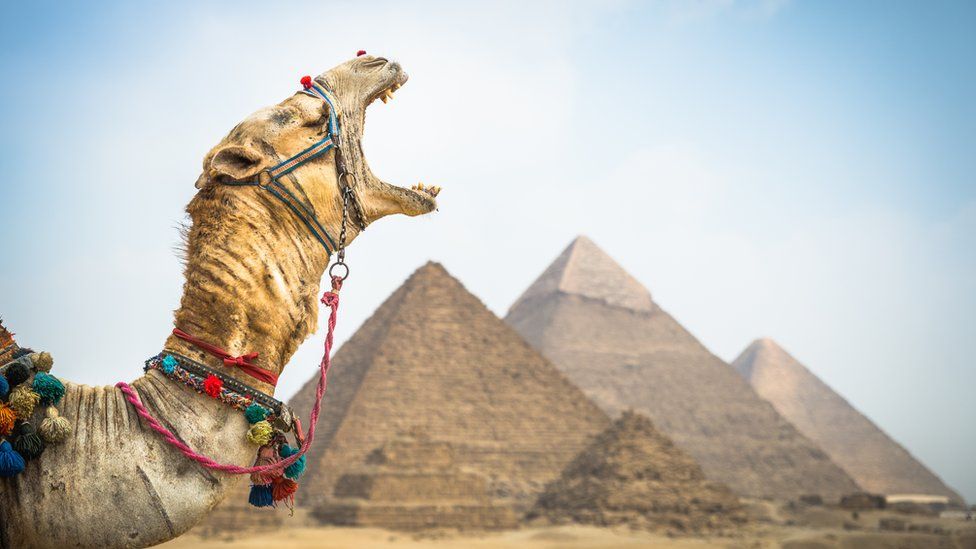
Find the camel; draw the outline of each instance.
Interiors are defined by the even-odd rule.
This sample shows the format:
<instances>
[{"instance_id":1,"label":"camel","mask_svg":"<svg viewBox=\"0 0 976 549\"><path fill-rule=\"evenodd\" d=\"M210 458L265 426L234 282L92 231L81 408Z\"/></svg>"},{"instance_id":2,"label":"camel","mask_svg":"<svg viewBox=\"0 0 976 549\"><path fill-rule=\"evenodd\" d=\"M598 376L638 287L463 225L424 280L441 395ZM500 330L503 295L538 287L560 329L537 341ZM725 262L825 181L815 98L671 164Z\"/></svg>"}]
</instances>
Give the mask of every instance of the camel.
<instances>
[{"instance_id":1,"label":"camel","mask_svg":"<svg viewBox=\"0 0 976 549\"><path fill-rule=\"evenodd\" d=\"M236 354L259 352L259 366L280 374L301 342L317 329L319 284L331 257L307 227L283 203L258 187L221 184L251 178L324 137L328 121L328 103L306 93L297 93L278 104L258 111L241 122L205 156L196 194L186 208L192 222L186 234L185 281L180 305L174 315L174 326ZM60 413L73 423L75 434L61 445L51 447L17 477L0 480L0 547L144 547L175 538L199 522L242 478L211 471L185 458L145 425L115 386L92 387L68 382ZM345 242L353 242L365 226L389 214L421 215L435 210L439 187L397 187L374 176L360 148L367 106L381 98L385 104L408 78L399 64L378 56L360 55L316 77L335 96L341 139L341 153L351 177L342 178L353 191ZM171 431L197 451L223 462L251 466L257 448L244 439L248 424L240 412L168 378L153 369L132 383L145 407ZM343 201L334 150L301 166L289 175L326 230L337 238L342 224ZM162 347L219 369L220 360L171 335ZM224 367L221 371L271 395L275 387L254 380L234 369Z\"/></svg>"}]
</instances>

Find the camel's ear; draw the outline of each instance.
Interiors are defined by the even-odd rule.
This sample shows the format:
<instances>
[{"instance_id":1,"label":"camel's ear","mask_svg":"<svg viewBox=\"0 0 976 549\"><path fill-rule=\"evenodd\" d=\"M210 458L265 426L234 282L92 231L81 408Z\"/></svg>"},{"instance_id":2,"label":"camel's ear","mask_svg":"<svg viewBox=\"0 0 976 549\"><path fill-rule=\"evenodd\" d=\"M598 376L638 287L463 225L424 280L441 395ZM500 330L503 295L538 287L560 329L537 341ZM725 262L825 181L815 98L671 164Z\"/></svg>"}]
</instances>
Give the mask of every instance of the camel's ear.
<instances>
[{"instance_id":1,"label":"camel's ear","mask_svg":"<svg viewBox=\"0 0 976 549\"><path fill-rule=\"evenodd\" d=\"M210 170L216 175L221 175L236 180L246 179L255 176L262 168L262 162L263 158L259 152L249 146L237 145L229 145L215 152L210 162Z\"/></svg>"}]
</instances>

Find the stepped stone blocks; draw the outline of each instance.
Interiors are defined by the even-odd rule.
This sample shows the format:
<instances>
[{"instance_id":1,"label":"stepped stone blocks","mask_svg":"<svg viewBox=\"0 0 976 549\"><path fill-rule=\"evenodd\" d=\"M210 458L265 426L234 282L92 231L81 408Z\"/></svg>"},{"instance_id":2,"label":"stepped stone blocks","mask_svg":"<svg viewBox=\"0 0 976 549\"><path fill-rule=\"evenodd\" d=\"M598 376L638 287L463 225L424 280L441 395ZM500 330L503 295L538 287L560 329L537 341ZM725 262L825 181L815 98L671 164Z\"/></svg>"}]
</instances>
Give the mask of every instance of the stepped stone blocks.
<instances>
[{"instance_id":1,"label":"stepped stone blocks","mask_svg":"<svg viewBox=\"0 0 976 549\"><path fill-rule=\"evenodd\" d=\"M363 465L344 474L336 482L332 498L327 498L313 509L312 516L327 524L381 527L402 530L416 530L434 528L451 528L484 530L513 528L517 526L517 516L511 506L489 496L487 479L476 473L461 470L455 463L453 446L444 442L432 442L427 437L415 435L408 437L399 437L368 455Z\"/></svg>"},{"instance_id":2,"label":"stepped stone blocks","mask_svg":"<svg viewBox=\"0 0 976 549\"><path fill-rule=\"evenodd\" d=\"M631 527L675 533L713 534L732 531L746 522L746 515L743 507L728 487L707 481L703 472L695 461L654 428L652 422L645 416L627 411L571 462L559 479L549 485L533 509L532 514L546 517L554 522L576 522L601 526L627 525Z\"/></svg>"},{"instance_id":3,"label":"stepped stone blocks","mask_svg":"<svg viewBox=\"0 0 976 549\"><path fill-rule=\"evenodd\" d=\"M591 241L582 236L574 241L512 306L505 320L589 395L602 409L614 416L629 408L649 416L656 427L696 460L711 480L729 485L738 495L792 499L805 494L818 494L833 500L859 489L852 479L813 442L801 434L728 365L711 353L651 298L651 294Z\"/></svg>"},{"instance_id":4,"label":"stepped stone blocks","mask_svg":"<svg viewBox=\"0 0 976 549\"><path fill-rule=\"evenodd\" d=\"M483 479L487 498L508 500L516 510L525 511L542 490L591 439L609 425L609 418L555 368L439 265L431 262L419 269L391 295L335 355L316 438L298 496L300 505L312 507L337 497L361 497L377 507L379 494L392 494L401 489L420 490L418 478L426 478L433 491L454 498L454 490L474 490L472 473ZM465 474L452 476L449 484L445 477L432 477L401 460L391 469L367 462L367 457L385 445L403 433L423 432L435 443L395 452L423 451L423 460L443 460L449 446L452 463ZM313 378L295 395L290 404L306 418L316 389ZM372 507L358 507L356 520L368 522L363 513L381 513ZM380 468L363 472L364 464Z\"/></svg>"},{"instance_id":5,"label":"stepped stone blocks","mask_svg":"<svg viewBox=\"0 0 976 549\"><path fill-rule=\"evenodd\" d=\"M923 494L945 496L958 503L963 503L961 497L888 435L771 339L761 339L752 343L732 364L751 386L802 433L815 442L865 490L877 494Z\"/></svg>"}]
</instances>

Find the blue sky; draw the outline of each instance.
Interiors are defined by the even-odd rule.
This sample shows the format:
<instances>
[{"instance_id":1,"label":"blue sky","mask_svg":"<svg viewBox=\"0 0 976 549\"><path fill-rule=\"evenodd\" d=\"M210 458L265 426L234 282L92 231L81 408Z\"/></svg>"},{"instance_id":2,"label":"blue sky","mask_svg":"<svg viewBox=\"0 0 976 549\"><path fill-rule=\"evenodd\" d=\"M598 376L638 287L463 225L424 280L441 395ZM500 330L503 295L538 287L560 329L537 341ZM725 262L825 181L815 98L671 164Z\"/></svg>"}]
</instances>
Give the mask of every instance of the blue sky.
<instances>
[{"instance_id":1,"label":"blue sky","mask_svg":"<svg viewBox=\"0 0 976 549\"><path fill-rule=\"evenodd\" d=\"M369 230L350 252L356 275L347 289L339 338L348 336L411 271L428 259L439 260L500 315L576 234L588 234L648 287L657 301L721 357L730 360L755 337L771 336L971 500L976 499L976 399L972 398L976 344L976 182L973 175L976 137L976 4L965 2L835 2L705 0L693 2L533 3L247 3L5 3L0 21L0 99L5 251L0 277L0 311L24 343L54 351L60 375L91 384L134 378L169 330L182 283L173 247L204 153L245 115L292 94L301 75L320 72L364 49L400 60L412 77L393 103L370 108L365 144L374 171L399 185L422 181L444 186L440 212L430 218L385 220ZM313 372L321 334L304 345L283 378L282 394L289 395Z\"/></svg>"}]
</instances>

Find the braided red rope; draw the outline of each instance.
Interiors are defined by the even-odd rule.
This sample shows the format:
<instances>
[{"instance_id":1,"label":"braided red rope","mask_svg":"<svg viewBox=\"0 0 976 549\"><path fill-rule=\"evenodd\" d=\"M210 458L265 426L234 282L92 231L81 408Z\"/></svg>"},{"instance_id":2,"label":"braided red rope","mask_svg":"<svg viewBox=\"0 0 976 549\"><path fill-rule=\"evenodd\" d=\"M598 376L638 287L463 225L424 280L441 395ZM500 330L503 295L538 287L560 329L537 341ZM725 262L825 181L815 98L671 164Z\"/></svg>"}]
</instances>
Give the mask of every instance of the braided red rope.
<instances>
[{"instance_id":1,"label":"braided red rope","mask_svg":"<svg viewBox=\"0 0 976 549\"><path fill-rule=\"evenodd\" d=\"M271 464L259 466L245 467L229 464L222 464L196 452L174 435L154 418L140 401L137 392L126 382L119 382L115 385L122 391L128 401L151 428L163 436L168 443L180 450L183 455L207 468L233 474L241 474L262 473L270 471L282 470L296 461L307 452L312 443L323 397L327 386L327 373L331 365L331 351L339 301L338 293L343 281L337 277L333 277L331 291L325 293L320 300L331 309L324 346L324 355L320 363L320 377L316 392L316 400L310 413L308 433L301 445L298 453Z\"/></svg>"},{"instance_id":2,"label":"braided red rope","mask_svg":"<svg viewBox=\"0 0 976 549\"><path fill-rule=\"evenodd\" d=\"M176 337L204 350L214 356L223 360L224 367L238 367L246 374L258 380L272 385L276 385L278 380L278 375L268 370L262 368L249 362L257 358L259 354L254 352L239 356L234 356L225 350L217 346L195 337L183 331L178 328L174 328L172 333Z\"/></svg>"}]
</instances>

